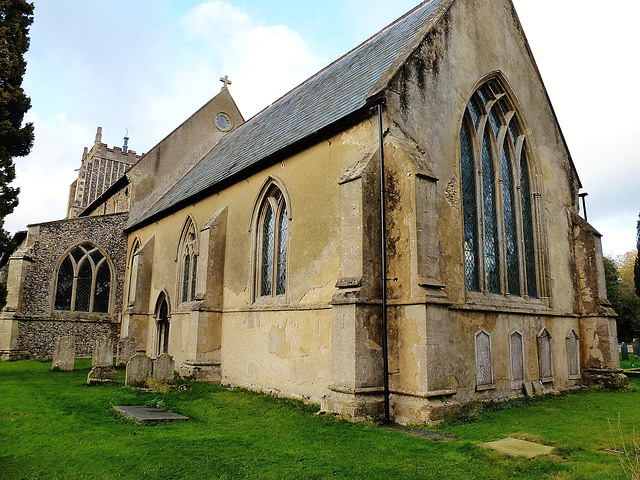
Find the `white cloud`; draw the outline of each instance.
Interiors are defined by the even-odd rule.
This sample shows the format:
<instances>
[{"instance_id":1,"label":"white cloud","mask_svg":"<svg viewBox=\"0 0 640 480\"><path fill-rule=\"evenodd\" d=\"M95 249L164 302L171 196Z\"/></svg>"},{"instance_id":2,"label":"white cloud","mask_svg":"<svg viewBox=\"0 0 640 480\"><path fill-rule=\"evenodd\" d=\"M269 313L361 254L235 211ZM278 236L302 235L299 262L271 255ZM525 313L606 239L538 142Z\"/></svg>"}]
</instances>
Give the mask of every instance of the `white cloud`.
<instances>
[{"instance_id":1,"label":"white cloud","mask_svg":"<svg viewBox=\"0 0 640 480\"><path fill-rule=\"evenodd\" d=\"M78 174L73 170L80 167L83 148L93 140L95 133L93 129L84 124L71 121L63 114L57 115L50 124L42 122L32 113L28 113L25 119L34 123L36 134L34 146L29 156L13 159L16 166L16 180L13 185L20 187L19 205L12 214L5 218L5 228L13 232L24 229L27 224L37 223L66 217L69 187Z\"/></svg>"},{"instance_id":2,"label":"white cloud","mask_svg":"<svg viewBox=\"0 0 640 480\"><path fill-rule=\"evenodd\" d=\"M198 6L180 19L190 44L190 64L199 73L198 82L220 86L219 77L226 74L232 81L231 91L245 117L249 118L323 67L327 60L316 55L298 33L283 25L263 25L229 3L221 1L213 1Z\"/></svg>"}]
</instances>

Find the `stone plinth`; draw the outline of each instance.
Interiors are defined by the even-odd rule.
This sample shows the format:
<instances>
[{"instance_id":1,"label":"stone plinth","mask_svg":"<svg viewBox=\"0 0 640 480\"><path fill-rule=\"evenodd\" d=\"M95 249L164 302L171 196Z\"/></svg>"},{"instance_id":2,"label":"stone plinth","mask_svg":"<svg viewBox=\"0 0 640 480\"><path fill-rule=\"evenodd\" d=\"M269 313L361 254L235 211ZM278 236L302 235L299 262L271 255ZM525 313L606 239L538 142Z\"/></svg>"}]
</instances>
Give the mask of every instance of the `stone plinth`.
<instances>
[{"instance_id":1,"label":"stone plinth","mask_svg":"<svg viewBox=\"0 0 640 480\"><path fill-rule=\"evenodd\" d=\"M117 382L117 370L112 366L94 366L89 373L87 381L88 385L92 385L108 383L113 383Z\"/></svg>"}]
</instances>

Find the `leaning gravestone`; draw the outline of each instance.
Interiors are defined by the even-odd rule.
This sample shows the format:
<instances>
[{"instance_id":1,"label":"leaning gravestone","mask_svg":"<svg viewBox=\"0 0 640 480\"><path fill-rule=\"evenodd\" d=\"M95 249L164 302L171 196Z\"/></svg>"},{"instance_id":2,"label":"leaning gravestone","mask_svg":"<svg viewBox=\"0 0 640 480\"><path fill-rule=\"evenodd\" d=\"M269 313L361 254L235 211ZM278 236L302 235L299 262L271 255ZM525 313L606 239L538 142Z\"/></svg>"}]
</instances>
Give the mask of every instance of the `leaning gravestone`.
<instances>
[{"instance_id":1,"label":"leaning gravestone","mask_svg":"<svg viewBox=\"0 0 640 480\"><path fill-rule=\"evenodd\" d=\"M633 352L635 356L640 356L640 338L634 338L633 341Z\"/></svg>"},{"instance_id":2,"label":"leaning gravestone","mask_svg":"<svg viewBox=\"0 0 640 480\"><path fill-rule=\"evenodd\" d=\"M125 366L131 358L136 352L137 344L137 340L133 337L124 337L119 341L117 345L116 358L116 366L118 367Z\"/></svg>"},{"instance_id":3,"label":"leaning gravestone","mask_svg":"<svg viewBox=\"0 0 640 480\"><path fill-rule=\"evenodd\" d=\"M74 367L75 353L75 338L71 336L58 337L55 343L52 364L52 370L73 371Z\"/></svg>"},{"instance_id":4,"label":"leaning gravestone","mask_svg":"<svg viewBox=\"0 0 640 480\"><path fill-rule=\"evenodd\" d=\"M134 386L139 386L145 384L146 380L151 376L152 368L152 360L146 355L141 353L137 353L131 357L131 358L127 364L126 369L125 385Z\"/></svg>"},{"instance_id":5,"label":"leaning gravestone","mask_svg":"<svg viewBox=\"0 0 640 480\"><path fill-rule=\"evenodd\" d=\"M108 366L113 367L113 342L109 337L105 336L101 336L96 339L94 345L92 361L92 366L101 366L99 367Z\"/></svg>"},{"instance_id":6,"label":"leaning gravestone","mask_svg":"<svg viewBox=\"0 0 640 480\"><path fill-rule=\"evenodd\" d=\"M158 357L153 363L153 379L159 382L168 384L173 383L175 366L174 361L171 355L165 353L158 356Z\"/></svg>"},{"instance_id":7,"label":"leaning gravestone","mask_svg":"<svg viewBox=\"0 0 640 480\"><path fill-rule=\"evenodd\" d=\"M621 359L624 360L628 360L629 358L628 347L626 343L627 342L622 342L621 345Z\"/></svg>"}]
</instances>

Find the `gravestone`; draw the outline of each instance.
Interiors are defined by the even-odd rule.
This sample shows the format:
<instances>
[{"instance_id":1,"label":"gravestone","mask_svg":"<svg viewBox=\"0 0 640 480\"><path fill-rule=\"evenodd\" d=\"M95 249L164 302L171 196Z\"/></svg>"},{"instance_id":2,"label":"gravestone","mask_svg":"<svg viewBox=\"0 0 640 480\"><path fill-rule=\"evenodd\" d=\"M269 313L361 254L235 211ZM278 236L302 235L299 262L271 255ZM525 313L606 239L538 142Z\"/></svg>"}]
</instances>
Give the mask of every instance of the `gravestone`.
<instances>
[{"instance_id":1,"label":"gravestone","mask_svg":"<svg viewBox=\"0 0 640 480\"><path fill-rule=\"evenodd\" d=\"M74 367L75 353L75 338L71 336L58 337L55 343L52 364L52 370L73 371Z\"/></svg>"},{"instance_id":2,"label":"gravestone","mask_svg":"<svg viewBox=\"0 0 640 480\"><path fill-rule=\"evenodd\" d=\"M627 342L622 342L621 345L621 359L624 360L628 360L629 358L628 347L626 343Z\"/></svg>"},{"instance_id":3,"label":"gravestone","mask_svg":"<svg viewBox=\"0 0 640 480\"><path fill-rule=\"evenodd\" d=\"M88 375L87 382L88 385L93 385L109 383L117 383L117 371L114 366L93 366L91 370Z\"/></svg>"},{"instance_id":4,"label":"gravestone","mask_svg":"<svg viewBox=\"0 0 640 480\"><path fill-rule=\"evenodd\" d=\"M94 345L92 361L92 366L97 366L101 367L106 366L113 367L113 342L109 337L105 336L101 336L96 339Z\"/></svg>"},{"instance_id":5,"label":"gravestone","mask_svg":"<svg viewBox=\"0 0 640 480\"><path fill-rule=\"evenodd\" d=\"M127 364L126 369L125 385L136 386L144 385L147 379L151 376L152 370L152 361L147 355L140 353L136 353L131 358Z\"/></svg>"},{"instance_id":6,"label":"gravestone","mask_svg":"<svg viewBox=\"0 0 640 480\"><path fill-rule=\"evenodd\" d=\"M171 355L165 353L158 356L157 358L153 363L153 379L159 382L168 384L173 383L175 366L174 361Z\"/></svg>"},{"instance_id":7,"label":"gravestone","mask_svg":"<svg viewBox=\"0 0 640 480\"><path fill-rule=\"evenodd\" d=\"M636 357L639 356L640 356L640 338L634 338L633 341L633 352Z\"/></svg>"},{"instance_id":8,"label":"gravestone","mask_svg":"<svg viewBox=\"0 0 640 480\"><path fill-rule=\"evenodd\" d=\"M137 344L137 340L133 337L124 337L119 341L117 345L116 358L116 366L119 367L126 366L131 357L136 353Z\"/></svg>"}]
</instances>

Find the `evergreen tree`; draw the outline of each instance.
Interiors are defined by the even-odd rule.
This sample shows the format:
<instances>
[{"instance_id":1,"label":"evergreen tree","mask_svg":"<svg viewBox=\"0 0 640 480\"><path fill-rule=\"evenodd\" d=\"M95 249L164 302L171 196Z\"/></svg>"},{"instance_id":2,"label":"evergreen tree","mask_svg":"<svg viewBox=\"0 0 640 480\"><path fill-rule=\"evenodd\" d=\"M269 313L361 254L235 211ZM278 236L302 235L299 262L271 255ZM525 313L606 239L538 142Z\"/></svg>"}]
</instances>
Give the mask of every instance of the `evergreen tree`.
<instances>
[{"instance_id":1,"label":"evergreen tree","mask_svg":"<svg viewBox=\"0 0 640 480\"><path fill-rule=\"evenodd\" d=\"M637 250L639 254L636 258L634 266L634 277L635 291L637 296L640 297L640 239L640 214L637 224Z\"/></svg>"},{"instance_id":2,"label":"evergreen tree","mask_svg":"<svg viewBox=\"0 0 640 480\"><path fill-rule=\"evenodd\" d=\"M5 217L12 212L18 203L19 189L9 185L15 178L15 170L13 158L27 155L32 148L34 135L32 122L22 125L24 115L31 106L30 99L25 94L21 86L26 67L24 56L29 46L28 30L33 21L33 4L23 0L0 0L0 253L10 249L11 240L8 233L3 227Z\"/></svg>"}]
</instances>

